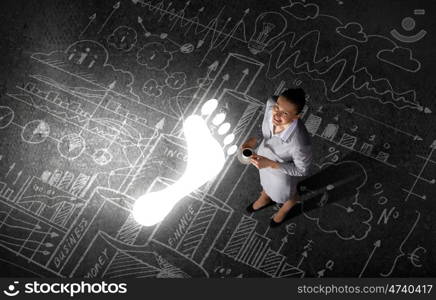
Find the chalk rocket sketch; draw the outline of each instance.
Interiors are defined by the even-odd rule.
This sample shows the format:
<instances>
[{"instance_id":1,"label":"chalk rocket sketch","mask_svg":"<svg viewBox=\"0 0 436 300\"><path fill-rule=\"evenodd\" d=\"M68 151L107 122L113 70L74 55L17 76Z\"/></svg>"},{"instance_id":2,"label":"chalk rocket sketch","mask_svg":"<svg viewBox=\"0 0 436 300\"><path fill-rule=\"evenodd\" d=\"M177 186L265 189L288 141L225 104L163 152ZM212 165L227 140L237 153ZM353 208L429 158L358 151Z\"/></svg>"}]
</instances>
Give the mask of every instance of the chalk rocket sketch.
<instances>
[{"instance_id":1,"label":"chalk rocket sketch","mask_svg":"<svg viewBox=\"0 0 436 300\"><path fill-rule=\"evenodd\" d=\"M16 31L4 33L21 50L2 53L7 64L0 72L0 273L7 278L14 274L45 277L123 278L262 277L434 277L436 268L431 255L435 238L428 235L436 196L434 116L434 60L427 50L433 39L428 21L433 2L405 12L401 3L379 2L362 10L362 19L350 19L356 7L367 7L365 0L350 6L346 1L227 1L113 0L100 3L77 1L55 5L41 1L41 10L48 21L35 23L40 17L24 20L32 6L25 5L16 19L5 16ZM310 134L314 151L313 172L299 182L300 201L280 227L271 229L268 218L280 208L275 205L249 215L244 208L257 198L261 189L257 168L240 164L235 154L242 143L261 129L267 97L297 86L306 91L306 104L299 119ZM377 18L379 11L391 11L393 21ZM20 36L34 37L23 45Z\"/></svg>"}]
</instances>

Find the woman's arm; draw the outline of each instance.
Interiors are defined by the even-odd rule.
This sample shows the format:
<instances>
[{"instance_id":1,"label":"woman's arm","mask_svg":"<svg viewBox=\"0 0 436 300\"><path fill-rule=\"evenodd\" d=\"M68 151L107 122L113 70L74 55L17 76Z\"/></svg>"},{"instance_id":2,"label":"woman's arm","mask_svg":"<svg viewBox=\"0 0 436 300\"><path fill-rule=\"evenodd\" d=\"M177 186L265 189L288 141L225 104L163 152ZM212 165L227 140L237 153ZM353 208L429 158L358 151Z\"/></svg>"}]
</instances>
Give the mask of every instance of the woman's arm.
<instances>
[{"instance_id":1,"label":"woman's arm","mask_svg":"<svg viewBox=\"0 0 436 300\"><path fill-rule=\"evenodd\" d=\"M291 176L305 176L309 175L310 168L313 159L312 154L312 149L311 145L304 145L300 146L294 151L292 156L293 160L292 162L285 162L281 163L277 162L274 164L274 168L278 169L287 174Z\"/></svg>"},{"instance_id":2,"label":"woman's arm","mask_svg":"<svg viewBox=\"0 0 436 300\"><path fill-rule=\"evenodd\" d=\"M250 148L255 149L258 143L258 141L261 141L263 137L261 124L255 127L252 133L252 137L251 137L244 142L241 146L241 149L246 148Z\"/></svg>"},{"instance_id":3,"label":"woman's arm","mask_svg":"<svg viewBox=\"0 0 436 300\"><path fill-rule=\"evenodd\" d=\"M251 137L244 142L241 146L241 148L250 148L255 149L258 144L258 142L262 140L264 138L262 130L262 127L263 123L267 122L268 120L269 115L276 100L276 96L272 96L267 99L265 106L264 118L261 124L257 124L252 133L252 137Z\"/></svg>"}]
</instances>

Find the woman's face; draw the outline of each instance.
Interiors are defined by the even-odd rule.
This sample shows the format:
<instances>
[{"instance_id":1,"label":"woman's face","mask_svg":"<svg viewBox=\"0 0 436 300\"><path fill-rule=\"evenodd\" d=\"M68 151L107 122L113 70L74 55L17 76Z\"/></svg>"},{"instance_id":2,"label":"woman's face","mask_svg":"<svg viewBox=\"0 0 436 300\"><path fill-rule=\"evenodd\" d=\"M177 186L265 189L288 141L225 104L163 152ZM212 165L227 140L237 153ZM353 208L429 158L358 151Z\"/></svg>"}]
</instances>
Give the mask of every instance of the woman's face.
<instances>
[{"instance_id":1,"label":"woman's face","mask_svg":"<svg viewBox=\"0 0 436 300\"><path fill-rule=\"evenodd\" d=\"M299 118L299 116L297 113L297 107L292 103L282 96L279 96L277 100L276 104L274 104L272 111L272 121L275 126L282 126L290 123L295 120Z\"/></svg>"}]
</instances>

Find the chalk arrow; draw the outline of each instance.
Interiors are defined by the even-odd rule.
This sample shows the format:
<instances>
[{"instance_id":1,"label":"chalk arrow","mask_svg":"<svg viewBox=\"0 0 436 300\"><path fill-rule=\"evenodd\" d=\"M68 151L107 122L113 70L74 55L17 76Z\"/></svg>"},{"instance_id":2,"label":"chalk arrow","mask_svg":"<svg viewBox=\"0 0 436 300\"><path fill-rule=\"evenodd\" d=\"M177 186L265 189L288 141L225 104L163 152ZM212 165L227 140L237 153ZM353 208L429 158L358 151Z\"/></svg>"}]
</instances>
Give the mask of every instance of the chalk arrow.
<instances>
[{"instance_id":1,"label":"chalk arrow","mask_svg":"<svg viewBox=\"0 0 436 300\"><path fill-rule=\"evenodd\" d=\"M196 48L199 48L204 44L204 40L200 39L197 43Z\"/></svg>"},{"instance_id":2,"label":"chalk arrow","mask_svg":"<svg viewBox=\"0 0 436 300\"><path fill-rule=\"evenodd\" d=\"M108 87L108 89L112 90L115 86L116 82L117 81L113 81Z\"/></svg>"},{"instance_id":3,"label":"chalk arrow","mask_svg":"<svg viewBox=\"0 0 436 300\"><path fill-rule=\"evenodd\" d=\"M288 239L286 235L285 237L281 239L281 243L282 242L277 252L280 252L285 244L288 242Z\"/></svg>"},{"instance_id":4,"label":"chalk arrow","mask_svg":"<svg viewBox=\"0 0 436 300\"><path fill-rule=\"evenodd\" d=\"M381 240L378 240L374 242L373 247L374 245L373 249L370 254L361 272L358 277L361 278L361 277L366 269L369 263L369 262L374 254L377 248L379 248L381 245Z\"/></svg>"},{"instance_id":5,"label":"chalk arrow","mask_svg":"<svg viewBox=\"0 0 436 300\"><path fill-rule=\"evenodd\" d=\"M120 2L117 2L113 7L113 9L108 16L102 25L97 33L98 35L101 32L106 25L109 20L115 12L120 6Z\"/></svg>"},{"instance_id":6,"label":"chalk arrow","mask_svg":"<svg viewBox=\"0 0 436 300\"><path fill-rule=\"evenodd\" d=\"M299 262L296 267L299 268L304 260L304 259L308 257L307 251L305 251L301 254L302 256Z\"/></svg>"},{"instance_id":7,"label":"chalk arrow","mask_svg":"<svg viewBox=\"0 0 436 300\"><path fill-rule=\"evenodd\" d=\"M89 17L89 21L90 20L81 33L80 32L79 38L85 33L91 24L96 18L96 13L95 13Z\"/></svg>"},{"instance_id":8,"label":"chalk arrow","mask_svg":"<svg viewBox=\"0 0 436 300\"><path fill-rule=\"evenodd\" d=\"M165 118L162 118L155 126L156 129L158 130L162 130L164 127L165 122Z\"/></svg>"},{"instance_id":9,"label":"chalk arrow","mask_svg":"<svg viewBox=\"0 0 436 300\"><path fill-rule=\"evenodd\" d=\"M147 38L148 37L151 35L151 32L148 31L145 27L143 23L143 20L139 15L137 20L140 25L140 26L144 32L144 34Z\"/></svg>"},{"instance_id":10,"label":"chalk arrow","mask_svg":"<svg viewBox=\"0 0 436 300\"><path fill-rule=\"evenodd\" d=\"M239 88L242 83L247 75L249 74L249 69L247 68L243 70L242 73L243 74L240 80L236 86L235 89L237 92Z\"/></svg>"},{"instance_id":11,"label":"chalk arrow","mask_svg":"<svg viewBox=\"0 0 436 300\"><path fill-rule=\"evenodd\" d=\"M214 61L211 65L208 66L207 72L204 78L199 78L198 82L200 85L200 87L206 85L210 84L209 83L210 78L209 77L212 72L216 70L219 64L219 62L218 61ZM200 91L197 91L195 95L198 95L196 94Z\"/></svg>"},{"instance_id":12,"label":"chalk arrow","mask_svg":"<svg viewBox=\"0 0 436 300\"><path fill-rule=\"evenodd\" d=\"M424 111L424 113L428 114L432 113L431 109L427 108L429 107L418 106L417 109L420 111Z\"/></svg>"},{"instance_id":13,"label":"chalk arrow","mask_svg":"<svg viewBox=\"0 0 436 300\"><path fill-rule=\"evenodd\" d=\"M211 98L216 98L218 93L221 89L224 84L228 81L230 77L229 74L225 73L227 74L223 75L222 80L217 89L216 90L216 91L213 97Z\"/></svg>"},{"instance_id":14,"label":"chalk arrow","mask_svg":"<svg viewBox=\"0 0 436 300\"><path fill-rule=\"evenodd\" d=\"M337 203L333 203L333 205L340 207L347 211L347 213L350 213L354 211L354 209L350 207L346 207Z\"/></svg>"},{"instance_id":15,"label":"chalk arrow","mask_svg":"<svg viewBox=\"0 0 436 300\"><path fill-rule=\"evenodd\" d=\"M360 113L355 111L354 108L345 108L344 110L350 113L353 113L361 117L379 124L391 129L392 129L396 132L398 132L413 138L415 140L421 141L422 139L420 136L411 134L400 129L392 126L386 123L380 121L373 118Z\"/></svg>"},{"instance_id":16,"label":"chalk arrow","mask_svg":"<svg viewBox=\"0 0 436 300\"><path fill-rule=\"evenodd\" d=\"M219 64L219 63L217 60L213 62L208 68L209 70L214 71L216 70Z\"/></svg>"}]
</instances>

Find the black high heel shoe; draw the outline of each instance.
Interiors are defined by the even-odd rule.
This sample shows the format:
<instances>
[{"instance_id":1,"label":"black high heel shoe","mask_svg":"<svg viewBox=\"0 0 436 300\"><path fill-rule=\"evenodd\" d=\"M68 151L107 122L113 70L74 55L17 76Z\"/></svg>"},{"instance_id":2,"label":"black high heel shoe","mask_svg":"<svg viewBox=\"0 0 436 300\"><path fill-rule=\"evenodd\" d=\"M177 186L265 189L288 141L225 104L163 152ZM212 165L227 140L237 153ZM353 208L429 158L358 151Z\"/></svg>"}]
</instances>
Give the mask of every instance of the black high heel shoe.
<instances>
[{"instance_id":1,"label":"black high heel shoe","mask_svg":"<svg viewBox=\"0 0 436 300\"><path fill-rule=\"evenodd\" d=\"M270 227L277 227L281 225L287 218L287 216L285 216L283 220L280 222L278 222L274 221L274 216L277 214L273 214L270 220Z\"/></svg>"},{"instance_id":2,"label":"black high heel shoe","mask_svg":"<svg viewBox=\"0 0 436 300\"><path fill-rule=\"evenodd\" d=\"M272 227L272 228L280 226L283 222L284 221L280 222L275 222L273 218L271 218L270 223L270 227Z\"/></svg>"},{"instance_id":3,"label":"black high heel shoe","mask_svg":"<svg viewBox=\"0 0 436 300\"><path fill-rule=\"evenodd\" d=\"M255 209L254 210L253 205L257 200L253 202L248 206L246 207L246 211L249 213L253 213L261 210L267 207L272 205L273 203L272 201L264 206L260 207L262 208Z\"/></svg>"}]
</instances>

